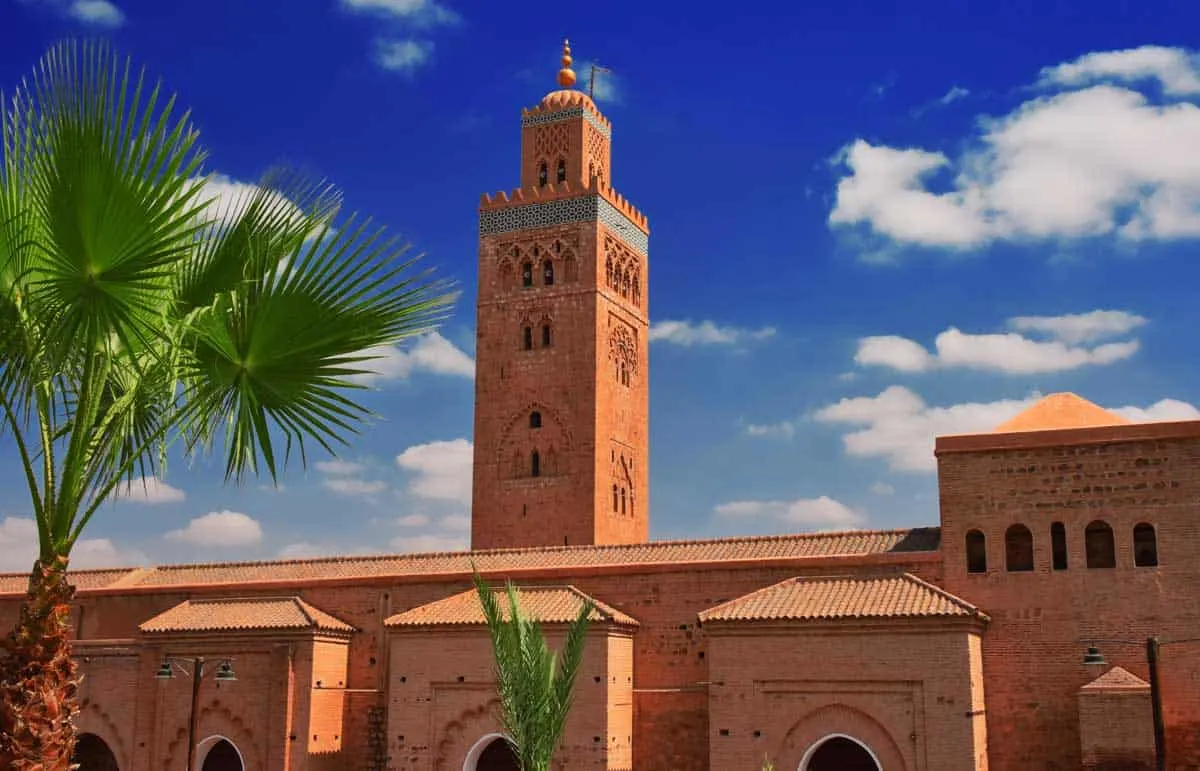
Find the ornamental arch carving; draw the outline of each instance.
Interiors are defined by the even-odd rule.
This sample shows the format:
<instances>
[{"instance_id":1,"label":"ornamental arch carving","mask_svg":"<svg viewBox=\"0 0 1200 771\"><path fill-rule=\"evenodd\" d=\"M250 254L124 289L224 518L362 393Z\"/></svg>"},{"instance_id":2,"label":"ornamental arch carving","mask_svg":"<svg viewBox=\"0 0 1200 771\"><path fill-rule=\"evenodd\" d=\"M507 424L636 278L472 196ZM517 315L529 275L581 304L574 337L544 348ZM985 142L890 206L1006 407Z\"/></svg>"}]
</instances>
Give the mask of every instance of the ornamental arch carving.
<instances>
[{"instance_id":1,"label":"ornamental arch carving","mask_svg":"<svg viewBox=\"0 0 1200 771\"><path fill-rule=\"evenodd\" d=\"M908 765L898 745L886 728L872 716L847 704L833 703L813 710L799 719L785 735L775 755L778 767L786 769L803 769L803 763L809 759L820 745L833 736L844 736L867 748L880 767L889 771L907 771Z\"/></svg>"},{"instance_id":2,"label":"ornamental arch carving","mask_svg":"<svg viewBox=\"0 0 1200 771\"><path fill-rule=\"evenodd\" d=\"M558 477L569 473L569 454L572 444L572 436L566 421L559 411L541 401L533 401L526 404L524 408L510 416L504 425L497 451L497 465L501 479L517 480L538 477Z\"/></svg>"}]
</instances>

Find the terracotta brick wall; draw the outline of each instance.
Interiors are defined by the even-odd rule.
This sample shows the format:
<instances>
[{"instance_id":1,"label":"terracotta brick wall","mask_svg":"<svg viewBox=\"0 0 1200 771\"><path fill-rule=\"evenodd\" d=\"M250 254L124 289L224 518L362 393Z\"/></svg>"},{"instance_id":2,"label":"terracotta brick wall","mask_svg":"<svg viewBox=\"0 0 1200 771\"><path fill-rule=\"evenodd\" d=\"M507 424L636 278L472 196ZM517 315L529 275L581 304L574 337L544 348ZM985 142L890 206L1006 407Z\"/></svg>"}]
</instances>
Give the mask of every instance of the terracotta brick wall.
<instances>
[{"instance_id":1,"label":"terracotta brick wall","mask_svg":"<svg viewBox=\"0 0 1200 771\"><path fill-rule=\"evenodd\" d=\"M871 748L884 768L914 771L962 771L981 768L977 760L985 750L971 708L980 701L972 686L971 670L978 651L966 626L907 621L888 625L820 624L722 625L709 631L713 685L709 702L710 769L758 771L767 755L782 769L798 768L806 751L831 732L847 733Z\"/></svg>"},{"instance_id":2,"label":"terracotta brick wall","mask_svg":"<svg viewBox=\"0 0 1200 771\"><path fill-rule=\"evenodd\" d=\"M1126 638L1138 645L1101 645L1105 658L1145 679L1148 675L1142 641L1152 633L1168 637L1192 637L1200 622L1200 563L1194 556L1200 545L1200 439L1181 437L1119 441L1131 431L1146 432L1146 427L1075 430L1076 445L1046 446L1065 435L1025 435L1024 441L1035 446L942 453L938 458L946 589L984 609L994 620L983 641L991 763L994 771L1078 768L1081 762L1077 689L1098 675L1081 664L1087 639ZM1196 738L1200 733L1200 650L1196 645L1163 648L1162 679L1171 763L1200 765ZM1084 528L1099 518L1115 531L1116 568L1087 568ZM1010 572L1006 569L1005 532L1013 524L1025 524L1033 533L1034 571ZM1157 527L1158 567L1135 567L1131 531L1141 521ZM967 573L964 537L973 527L987 535L987 573ZM1050 531L1052 521L1065 525L1068 568L1053 570ZM971 437L978 445L990 439Z\"/></svg>"},{"instance_id":3,"label":"terracotta brick wall","mask_svg":"<svg viewBox=\"0 0 1200 771\"><path fill-rule=\"evenodd\" d=\"M1149 771L1154 768L1154 740L1149 689L1138 691L1081 693L1078 698L1080 721L1082 768L1088 771Z\"/></svg>"}]
</instances>

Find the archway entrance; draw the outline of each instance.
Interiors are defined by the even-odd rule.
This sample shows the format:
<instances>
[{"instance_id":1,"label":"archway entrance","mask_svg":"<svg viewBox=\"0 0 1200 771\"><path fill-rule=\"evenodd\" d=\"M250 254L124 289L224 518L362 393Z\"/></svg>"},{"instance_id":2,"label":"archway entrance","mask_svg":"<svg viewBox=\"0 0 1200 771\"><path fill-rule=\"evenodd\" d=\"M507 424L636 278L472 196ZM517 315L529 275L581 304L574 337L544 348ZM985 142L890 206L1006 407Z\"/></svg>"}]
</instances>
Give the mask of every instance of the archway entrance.
<instances>
[{"instance_id":1,"label":"archway entrance","mask_svg":"<svg viewBox=\"0 0 1200 771\"><path fill-rule=\"evenodd\" d=\"M224 739L219 739L208 751L201 766L201 771L245 771L241 756L232 743Z\"/></svg>"},{"instance_id":2,"label":"archway entrance","mask_svg":"<svg viewBox=\"0 0 1200 771\"><path fill-rule=\"evenodd\" d=\"M822 741L811 750L801 765L800 771L881 771L879 764L871 752L860 742L845 736L831 736Z\"/></svg>"},{"instance_id":3,"label":"archway entrance","mask_svg":"<svg viewBox=\"0 0 1200 771\"><path fill-rule=\"evenodd\" d=\"M104 740L94 734L84 733L78 737L72 761L79 764L79 771L120 771L114 754Z\"/></svg>"},{"instance_id":4,"label":"archway entrance","mask_svg":"<svg viewBox=\"0 0 1200 771\"><path fill-rule=\"evenodd\" d=\"M520 771L517 758L509 742L502 736L495 734L482 738L470 751L464 764L464 771Z\"/></svg>"}]
</instances>

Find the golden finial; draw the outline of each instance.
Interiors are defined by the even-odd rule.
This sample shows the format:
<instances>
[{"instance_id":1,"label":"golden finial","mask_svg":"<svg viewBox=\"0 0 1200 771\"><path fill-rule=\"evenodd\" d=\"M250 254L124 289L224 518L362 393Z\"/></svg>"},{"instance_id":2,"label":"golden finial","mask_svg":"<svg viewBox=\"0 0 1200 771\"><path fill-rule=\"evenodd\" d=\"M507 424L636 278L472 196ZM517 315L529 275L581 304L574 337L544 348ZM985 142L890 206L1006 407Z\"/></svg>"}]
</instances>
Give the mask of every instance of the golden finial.
<instances>
[{"instance_id":1,"label":"golden finial","mask_svg":"<svg viewBox=\"0 0 1200 771\"><path fill-rule=\"evenodd\" d=\"M576 73L570 68L573 61L569 44L569 40L564 39L563 46L563 52L561 61L562 67L558 73L558 83L563 88L569 88L576 83Z\"/></svg>"}]
</instances>

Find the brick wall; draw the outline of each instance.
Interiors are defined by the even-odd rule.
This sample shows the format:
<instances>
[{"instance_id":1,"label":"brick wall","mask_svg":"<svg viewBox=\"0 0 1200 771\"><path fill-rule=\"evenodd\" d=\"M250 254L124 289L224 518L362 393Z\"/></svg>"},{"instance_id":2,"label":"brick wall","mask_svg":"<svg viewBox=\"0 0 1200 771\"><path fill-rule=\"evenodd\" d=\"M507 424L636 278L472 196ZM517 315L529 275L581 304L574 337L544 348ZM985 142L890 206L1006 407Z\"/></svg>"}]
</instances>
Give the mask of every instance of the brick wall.
<instances>
[{"instance_id":1,"label":"brick wall","mask_svg":"<svg viewBox=\"0 0 1200 771\"><path fill-rule=\"evenodd\" d=\"M1149 687L1139 690L1081 692L1078 697L1080 720L1082 767L1086 771L1149 771L1154 768L1154 740Z\"/></svg>"},{"instance_id":2,"label":"brick wall","mask_svg":"<svg viewBox=\"0 0 1200 771\"><path fill-rule=\"evenodd\" d=\"M912 771L962 771L981 768L977 759L986 751L972 707L980 702L970 674L979 650L971 641L978 634L965 625L905 621L882 626L832 623L784 624L722 624L709 630L713 686L709 703L710 769L758 771L766 755L781 769L798 769L806 752L829 733L847 733L871 748L884 768L903 768Z\"/></svg>"},{"instance_id":3,"label":"brick wall","mask_svg":"<svg viewBox=\"0 0 1200 771\"><path fill-rule=\"evenodd\" d=\"M1200 543L1200 464L1200 439L1187 437L1177 423L1160 427L1134 426L1036 434L962 438L962 442L939 440L939 473L945 589L983 608L994 619L983 641L992 768L996 771L1079 768L1081 762L1078 689L1097 675L1081 664L1087 639L1127 638L1137 645L1101 645L1105 658L1144 679L1148 676L1142 641L1148 636L1191 637L1200 622L1200 562L1193 558ZM1200 675L1200 652L1195 645L1163 648L1162 680L1171 763L1200 765L1196 736L1200 733L1200 694L1194 686ZM1085 529L1095 519L1109 523L1115 536L1116 568L1087 568ZM1011 525L1024 524L1033 534L1033 571L1011 573L1006 567L1005 533ZM1158 567L1134 566L1133 526L1145 522L1157 528ZM966 534L973 528L985 534L987 543L987 572L967 572ZM1054 570L1051 524L1064 524L1067 569Z\"/></svg>"}]
</instances>

